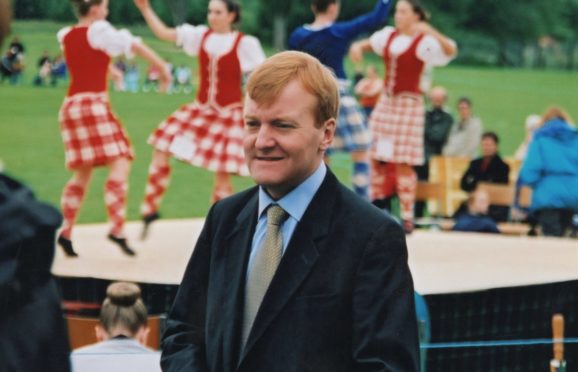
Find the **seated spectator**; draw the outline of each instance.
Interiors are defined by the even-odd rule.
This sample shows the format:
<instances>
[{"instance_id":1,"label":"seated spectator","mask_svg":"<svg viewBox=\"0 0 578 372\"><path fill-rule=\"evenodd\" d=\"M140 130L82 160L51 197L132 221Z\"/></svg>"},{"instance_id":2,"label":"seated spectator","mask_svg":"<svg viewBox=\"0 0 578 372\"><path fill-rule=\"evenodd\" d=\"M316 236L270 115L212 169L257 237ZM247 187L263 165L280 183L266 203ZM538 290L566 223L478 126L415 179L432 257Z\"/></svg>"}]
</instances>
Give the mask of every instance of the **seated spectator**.
<instances>
[{"instance_id":1,"label":"seated spectator","mask_svg":"<svg viewBox=\"0 0 578 372\"><path fill-rule=\"evenodd\" d=\"M55 279L51 273L51 268L55 250L55 234L62 221L60 213L53 207L38 201L29 189L14 179L0 173L0 371L26 371L65 372L70 371L68 338L60 303L60 297Z\"/></svg>"},{"instance_id":2,"label":"seated spectator","mask_svg":"<svg viewBox=\"0 0 578 372\"><path fill-rule=\"evenodd\" d=\"M107 296L102 305L100 316L100 323L95 330L98 343L74 350L71 356L73 370L85 372L100 371L160 371L160 353L150 349L145 346L149 331L147 324L147 310L141 298L140 288L136 284L123 282L116 282L107 287Z\"/></svg>"},{"instance_id":3,"label":"seated spectator","mask_svg":"<svg viewBox=\"0 0 578 372\"><path fill-rule=\"evenodd\" d=\"M509 184L509 165L504 162L498 153L499 137L493 132L487 132L482 135L481 145L482 153L482 157L476 159L471 162L467 170L462 177L461 182L461 189L467 192L473 192L476 188L479 181L500 184ZM508 221L509 207L499 206L490 206L489 214L495 221L499 222Z\"/></svg>"},{"instance_id":4,"label":"seated spectator","mask_svg":"<svg viewBox=\"0 0 578 372\"><path fill-rule=\"evenodd\" d=\"M441 155L442 149L448 138L453 122L453 117L445 109L445 105L447 101L447 91L442 87L434 87L429 94L429 98L432 108L426 112L424 137L425 165L415 167L419 181L429 181L429 159L435 155ZM416 217L424 217L425 202L420 201L415 204L415 213Z\"/></svg>"},{"instance_id":5,"label":"seated spectator","mask_svg":"<svg viewBox=\"0 0 578 372\"><path fill-rule=\"evenodd\" d=\"M488 233L501 233L493 219L488 216L489 206L489 196L486 191L478 190L469 195L467 203L467 210L456 217L456 222L452 229L454 231Z\"/></svg>"},{"instance_id":6,"label":"seated spectator","mask_svg":"<svg viewBox=\"0 0 578 372\"><path fill-rule=\"evenodd\" d=\"M0 83L7 79L8 79L13 86L19 83L22 75L22 72L24 68L23 55L22 53L18 53L16 48L9 48L0 61Z\"/></svg>"},{"instance_id":7,"label":"seated spectator","mask_svg":"<svg viewBox=\"0 0 578 372\"><path fill-rule=\"evenodd\" d=\"M51 82L52 86L56 86L59 80L66 80L67 76L67 66L62 54L58 54L54 59L52 63L51 78Z\"/></svg>"},{"instance_id":8,"label":"seated spectator","mask_svg":"<svg viewBox=\"0 0 578 372\"><path fill-rule=\"evenodd\" d=\"M383 82L378 75L374 65L369 65L366 70L366 76L357 82L355 86L355 93L359 98L359 102L363 109L367 117L369 117L375 106L383 88Z\"/></svg>"},{"instance_id":9,"label":"seated spectator","mask_svg":"<svg viewBox=\"0 0 578 372\"><path fill-rule=\"evenodd\" d=\"M572 120L564 110L558 107L553 107L548 109L542 118L543 125L535 132L520 173L521 184L529 185L533 190L531 210L537 212L538 222L545 236L563 236L571 225L572 215L578 211L578 132L572 125Z\"/></svg>"},{"instance_id":10,"label":"seated spectator","mask_svg":"<svg viewBox=\"0 0 578 372\"><path fill-rule=\"evenodd\" d=\"M447 141L442 151L444 156L449 156L475 158L476 157L478 145L483 131L483 126L481 120L472 114L472 102L468 97L463 97L458 100L458 120L453 124Z\"/></svg>"},{"instance_id":11,"label":"seated spectator","mask_svg":"<svg viewBox=\"0 0 578 372\"><path fill-rule=\"evenodd\" d=\"M49 56L49 52L45 49L42 54L39 58L37 63L38 71L33 83L37 86L43 86L51 79L52 62Z\"/></svg>"},{"instance_id":12,"label":"seated spectator","mask_svg":"<svg viewBox=\"0 0 578 372\"><path fill-rule=\"evenodd\" d=\"M192 92L191 79L192 81L192 73L190 68L183 64L175 68L174 73L174 86L173 91L177 93L181 92L181 89L184 93L188 93Z\"/></svg>"},{"instance_id":13,"label":"seated spectator","mask_svg":"<svg viewBox=\"0 0 578 372\"><path fill-rule=\"evenodd\" d=\"M25 52L25 47L23 43L21 41L19 36L14 36L9 46L9 48L13 50L16 53L20 54L24 54Z\"/></svg>"},{"instance_id":14,"label":"seated spectator","mask_svg":"<svg viewBox=\"0 0 578 372\"><path fill-rule=\"evenodd\" d=\"M20 83L25 66L24 59L25 52L25 48L17 35L12 40L9 46L8 51L6 54L6 60L2 60L2 64L6 69L10 73L6 76L9 76L11 84L15 85Z\"/></svg>"}]
</instances>

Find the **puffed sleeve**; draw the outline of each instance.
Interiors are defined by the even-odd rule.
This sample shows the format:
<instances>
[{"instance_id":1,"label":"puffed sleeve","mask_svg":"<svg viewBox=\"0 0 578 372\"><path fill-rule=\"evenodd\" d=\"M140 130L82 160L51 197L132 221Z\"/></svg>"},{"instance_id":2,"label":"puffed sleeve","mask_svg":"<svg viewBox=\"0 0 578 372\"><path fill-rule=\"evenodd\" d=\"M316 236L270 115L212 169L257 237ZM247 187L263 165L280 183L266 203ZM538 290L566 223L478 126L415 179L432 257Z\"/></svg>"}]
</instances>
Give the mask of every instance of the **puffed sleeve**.
<instances>
[{"instance_id":1,"label":"puffed sleeve","mask_svg":"<svg viewBox=\"0 0 578 372\"><path fill-rule=\"evenodd\" d=\"M245 35L241 40L238 51L238 56L240 63L242 72L249 72L255 69L259 65L264 62L266 58L265 54L259 41L256 37Z\"/></svg>"},{"instance_id":2,"label":"puffed sleeve","mask_svg":"<svg viewBox=\"0 0 578 372\"><path fill-rule=\"evenodd\" d=\"M122 55L128 58L132 58L134 55L132 51L132 47L134 43L140 43L141 39L132 35L127 29L116 29L108 22L104 20L100 20L93 23L89 26L87 34L88 42L93 48L101 50L113 58Z\"/></svg>"},{"instance_id":3,"label":"puffed sleeve","mask_svg":"<svg viewBox=\"0 0 578 372\"><path fill-rule=\"evenodd\" d=\"M383 56L383 52L386 45L388 41L395 29L391 26L387 26L380 30L373 33L369 40L372 48L375 53L380 56Z\"/></svg>"},{"instance_id":4,"label":"puffed sleeve","mask_svg":"<svg viewBox=\"0 0 578 372\"><path fill-rule=\"evenodd\" d=\"M417 48L416 54L418 58L427 64L434 66L443 66L447 64L454 58L445 54L439 41L430 35L426 35L420 42ZM450 41L454 46L456 45L455 41L451 40Z\"/></svg>"},{"instance_id":5,"label":"puffed sleeve","mask_svg":"<svg viewBox=\"0 0 578 372\"><path fill-rule=\"evenodd\" d=\"M188 24L183 24L183 25L176 27L176 45L181 48L182 48L185 53L191 56L198 56L203 36L208 29L208 27L204 25L195 26Z\"/></svg>"},{"instance_id":6,"label":"puffed sleeve","mask_svg":"<svg viewBox=\"0 0 578 372\"><path fill-rule=\"evenodd\" d=\"M67 27L60 29L57 33L57 39L60 45L61 50L63 50L63 41L65 36L70 32L71 28L72 27Z\"/></svg>"}]
</instances>

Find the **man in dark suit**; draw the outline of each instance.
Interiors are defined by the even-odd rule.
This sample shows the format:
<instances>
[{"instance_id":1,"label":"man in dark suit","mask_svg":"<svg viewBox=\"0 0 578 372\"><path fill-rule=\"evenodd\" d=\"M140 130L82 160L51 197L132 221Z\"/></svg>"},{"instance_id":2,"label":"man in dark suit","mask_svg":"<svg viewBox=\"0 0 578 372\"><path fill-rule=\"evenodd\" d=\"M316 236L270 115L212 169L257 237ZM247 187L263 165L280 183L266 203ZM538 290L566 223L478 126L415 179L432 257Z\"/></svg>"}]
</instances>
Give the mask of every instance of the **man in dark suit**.
<instances>
[{"instance_id":1,"label":"man in dark suit","mask_svg":"<svg viewBox=\"0 0 578 372\"><path fill-rule=\"evenodd\" d=\"M323 162L324 154L333 139L339 99L337 85L330 72L314 58L299 52L284 52L270 58L253 72L248 81L244 112L245 122L244 150L251 175L258 186L216 203L209 212L170 314L163 339L161 364L164 371L261 372L418 371L419 357L412 279L407 264L407 252L403 230L396 222L340 184ZM273 251L281 252L276 260Z\"/></svg>"},{"instance_id":2,"label":"man in dark suit","mask_svg":"<svg viewBox=\"0 0 578 372\"><path fill-rule=\"evenodd\" d=\"M503 161L498 152L499 139L496 133L492 132L485 132L482 136L481 145L482 157L472 160L467 170L462 177L461 182L461 189L467 192L472 192L476 189L478 182L485 182L501 184L509 184L509 173L510 169L508 164ZM494 221L499 222L507 221L509 212L508 207L490 205L489 215Z\"/></svg>"}]
</instances>

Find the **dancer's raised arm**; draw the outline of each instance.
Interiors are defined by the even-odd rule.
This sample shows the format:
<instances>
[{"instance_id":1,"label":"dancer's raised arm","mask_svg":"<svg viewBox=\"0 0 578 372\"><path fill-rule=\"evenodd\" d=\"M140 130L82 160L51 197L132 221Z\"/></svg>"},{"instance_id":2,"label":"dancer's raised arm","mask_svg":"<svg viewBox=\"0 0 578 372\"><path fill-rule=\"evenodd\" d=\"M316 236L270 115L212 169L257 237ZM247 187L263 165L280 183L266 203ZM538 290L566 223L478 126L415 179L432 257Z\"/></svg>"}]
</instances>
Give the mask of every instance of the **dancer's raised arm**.
<instances>
[{"instance_id":1,"label":"dancer's raised arm","mask_svg":"<svg viewBox=\"0 0 578 372\"><path fill-rule=\"evenodd\" d=\"M160 56L144 43L134 43L132 46L132 52L146 60L152 64L158 67L161 72L160 81L160 90L163 92L167 92L168 89L172 80L172 76L168 65Z\"/></svg>"},{"instance_id":2,"label":"dancer's raised arm","mask_svg":"<svg viewBox=\"0 0 578 372\"><path fill-rule=\"evenodd\" d=\"M146 22L149 27L153 32L157 38L167 41L174 42L176 41L176 32L175 28L169 27L161 20L152 8L150 4L149 0L134 0L135 5L139 10L143 16Z\"/></svg>"},{"instance_id":3,"label":"dancer's raised arm","mask_svg":"<svg viewBox=\"0 0 578 372\"><path fill-rule=\"evenodd\" d=\"M413 27L413 34L420 34L429 35L436 39L440 45L445 55L451 58L455 57L457 53L457 47L455 42L437 30L437 29L427 22L423 21L416 23Z\"/></svg>"},{"instance_id":4,"label":"dancer's raised arm","mask_svg":"<svg viewBox=\"0 0 578 372\"><path fill-rule=\"evenodd\" d=\"M369 39L363 39L355 42L351 45L348 53L349 57L353 63L357 64L363 62L363 55L365 52L372 51L372 48Z\"/></svg>"}]
</instances>

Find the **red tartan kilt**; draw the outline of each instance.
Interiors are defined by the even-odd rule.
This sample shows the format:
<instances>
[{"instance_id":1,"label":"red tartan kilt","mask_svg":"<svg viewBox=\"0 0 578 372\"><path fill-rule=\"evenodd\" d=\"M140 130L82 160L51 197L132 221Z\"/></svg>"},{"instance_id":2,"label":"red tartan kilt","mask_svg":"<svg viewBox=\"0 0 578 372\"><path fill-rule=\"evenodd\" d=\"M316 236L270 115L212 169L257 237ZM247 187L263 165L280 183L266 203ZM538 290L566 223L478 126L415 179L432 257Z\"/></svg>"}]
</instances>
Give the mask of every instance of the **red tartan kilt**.
<instances>
[{"instance_id":1,"label":"red tartan kilt","mask_svg":"<svg viewBox=\"0 0 578 372\"><path fill-rule=\"evenodd\" d=\"M223 172L242 175L249 175L245 161L243 147L243 112L241 104L221 109L208 105L201 105L197 101L184 105L165 120L159 126L150 136L148 142L157 150L170 153L177 158L192 165L204 168L214 172ZM190 156L183 156L174 152L174 141L183 138L193 144Z\"/></svg>"},{"instance_id":2,"label":"red tartan kilt","mask_svg":"<svg viewBox=\"0 0 578 372\"><path fill-rule=\"evenodd\" d=\"M383 93L369 119L369 124L372 137L372 147L370 151L371 157L377 160L399 164L420 165L424 164L424 144L425 110L422 97L417 95L404 95L390 96ZM385 155L381 153L378 144L382 138L393 144L393 151L389 154Z\"/></svg>"},{"instance_id":3,"label":"red tartan kilt","mask_svg":"<svg viewBox=\"0 0 578 372\"><path fill-rule=\"evenodd\" d=\"M88 166L103 166L120 157L134 158L134 153L127 135L121 123L112 112L106 93L82 93L70 97L66 97L59 111L59 118L61 133L65 149L65 163L67 168L72 169Z\"/></svg>"}]
</instances>

